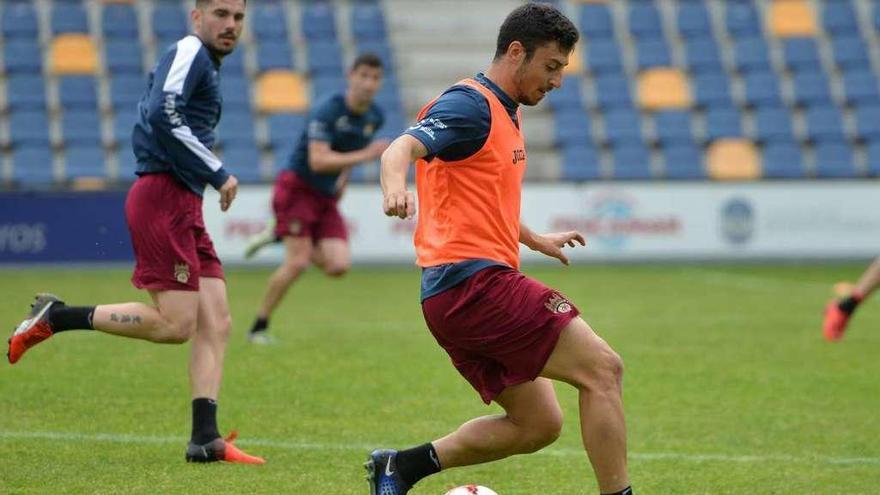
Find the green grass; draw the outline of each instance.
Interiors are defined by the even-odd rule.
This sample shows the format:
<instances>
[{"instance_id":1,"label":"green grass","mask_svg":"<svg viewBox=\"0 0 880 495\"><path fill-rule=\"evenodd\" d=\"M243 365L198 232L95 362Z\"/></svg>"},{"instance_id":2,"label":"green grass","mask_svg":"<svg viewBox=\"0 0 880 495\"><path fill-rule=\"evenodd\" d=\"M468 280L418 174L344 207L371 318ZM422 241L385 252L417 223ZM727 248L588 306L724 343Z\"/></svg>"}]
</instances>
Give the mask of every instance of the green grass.
<instances>
[{"instance_id":1,"label":"green grass","mask_svg":"<svg viewBox=\"0 0 880 495\"><path fill-rule=\"evenodd\" d=\"M471 417L492 412L457 374L423 325L417 297L418 275L414 269L359 269L340 282L311 273L296 285L272 321L279 343L270 347L250 347L243 338L263 289L267 271L232 270L228 276L235 324L220 403L220 426L241 431L240 445L269 459L267 466L187 465L181 459L190 426L186 367L188 346L161 346L88 332L71 332L57 336L31 351L18 365L0 370L0 493L288 493L344 495L368 493L361 465L371 446L406 447L439 437ZM864 266L643 266L535 267L527 272L566 293L581 309L588 321L621 353L626 363L625 393L632 483L639 494L874 494L880 484L880 304L871 301L862 308L845 340L832 346L819 338L820 315L833 281L855 278ZM442 473L421 482L412 495L440 495L451 485L480 482L505 495L596 494L594 478L580 446L575 390L561 384L557 388L567 419L561 439L542 453ZM7 270L0 272L0 319L9 330L21 319L33 292L50 288L74 304L146 299L129 285L126 270Z\"/></svg>"}]
</instances>

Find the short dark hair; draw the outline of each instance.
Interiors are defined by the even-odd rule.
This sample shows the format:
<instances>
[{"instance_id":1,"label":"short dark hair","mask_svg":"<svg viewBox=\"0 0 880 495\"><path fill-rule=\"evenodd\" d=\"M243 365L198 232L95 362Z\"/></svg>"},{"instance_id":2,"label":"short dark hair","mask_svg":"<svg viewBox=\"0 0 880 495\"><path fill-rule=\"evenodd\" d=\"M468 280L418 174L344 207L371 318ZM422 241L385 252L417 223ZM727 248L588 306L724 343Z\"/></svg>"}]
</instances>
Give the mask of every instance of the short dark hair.
<instances>
[{"instance_id":1,"label":"short dark hair","mask_svg":"<svg viewBox=\"0 0 880 495\"><path fill-rule=\"evenodd\" d=\"M195 2L196 8L200 8L205 6L206 4L210 4L215 0L196 0ZM243 0L246 6L247 0Z\"/></svg>"},{"instance_id":2,"label":"short dark hair","mask_svg":"<svg viewBox=\"0 0 880 495\"><path fill-rule=\"evenodd\" d=\"M573 23L555 7L549 4L541 3L528 3L513 10L507 17L500 28L497 41L495 60L499 59L507 52L508 48L513 41L518 41L524 46L527 60L531 59L537 47L549 42L557 42L562 50L569 52L579 40L579 34Z\"/></svg>"},{"instance_id":3,"label":"short dark hair","mask_svg":"<svg viewBox=\"0 0 880 495\"><path fill-rule=\"evenodd\" d=\"M384 65L382 60L377 54L370 52L364 52L357 56L352 63L350 71L353 71L362 65L375 68L384 69Z\"/></svg>"}]
</instances>

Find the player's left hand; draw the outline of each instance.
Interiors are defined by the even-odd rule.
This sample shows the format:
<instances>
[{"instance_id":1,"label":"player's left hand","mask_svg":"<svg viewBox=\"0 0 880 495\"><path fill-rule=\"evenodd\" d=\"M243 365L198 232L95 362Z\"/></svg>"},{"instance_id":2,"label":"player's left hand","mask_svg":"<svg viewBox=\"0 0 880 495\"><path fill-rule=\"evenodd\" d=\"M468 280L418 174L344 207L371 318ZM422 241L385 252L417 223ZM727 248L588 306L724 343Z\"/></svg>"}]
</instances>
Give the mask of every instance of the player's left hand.
<instances>
[{"instance_id":1,"label":"player's left hand","mask_svg":"<svg viewBox=\"0 0 880 495\"><path fill-rule=\"evenodd\" d=\"M565 265L569 265L569 261L562 251L563 246L575 247L577 242L584 247L587 244L585 239L578 231L568 231L570 232L553 233L549 233L536 236L536 241L532 249L559 260Z\"/></svg>"}]
</instances>

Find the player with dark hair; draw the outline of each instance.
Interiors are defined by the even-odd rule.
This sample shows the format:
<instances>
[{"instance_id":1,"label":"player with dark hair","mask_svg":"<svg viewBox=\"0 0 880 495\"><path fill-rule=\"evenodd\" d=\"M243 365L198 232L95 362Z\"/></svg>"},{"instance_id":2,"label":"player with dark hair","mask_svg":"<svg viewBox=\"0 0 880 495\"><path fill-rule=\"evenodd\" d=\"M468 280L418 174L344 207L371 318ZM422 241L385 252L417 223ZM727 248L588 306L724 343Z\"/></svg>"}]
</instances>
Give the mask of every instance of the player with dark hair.
<instances>
[{"instance_id":1,"label":"player with dark hair","mask_svg":"<svg viewBox=\"0 0 880 495\"><path fill-rule=\"evenodd\" d=\"M263 459L246 454L232 444L235 432L225 441L220 435L216 420L217 402L231 321L223 270L202 219L202 195L208 183L220 192L220 210L227 211L236 196L237 182L211 150L221 110L219 69L222 59L233 51L242 32L245 13L245 0L197 0L191 15L195 33L180 40L163 55L149 77L148 87L138 106L139 116L132 135L138 177L128 193L125 211L136 259L132 282L137 288L149 291L154 305L133 302L72 308L51 294L39 294L29 316L21 323L9 340L8 360L14 365L28 349L57 333L72 330L92 330L159 343L182 343L193 340L189 369L192 398L192 431L185 457L190 462L264 463Z\"/></svg>"},{"instance_id":2,"label":"player with dark hair","mask_svg":"<svg viewBox=\"0 0 880 495\"><path fill-rule=\"evenodd\" d=\"M823 328L823 335L827 341L836 341L842 339L850 319L859 305L880 285L880 258L876 258L864 272L856 285L843 283L838 285L840 294L838 299L829 302L826 307Z\"/></svg>"},{"instance_id":3,"label":"player with dark hair","mask_svg":"<svg viewBox=\"0 0 880 495\"><path fill-rule=\"evenodd\" d=\"M281 172L275 181L272 204L276 219L271 229L256 237L247 248L245 255L250 259L263 247L274 242L284 241L285 259L270 277L265 295L248 336L251 343L271 343L268 332L269 318L290 287L310 264L315 263L327 276L340 277L350 269L350 257L347 228L337 206L353 167L363 162L378 159L389 143L385 139L373 140L375 133L384 124L384 115L374 101L383 79L383 65L380 57L366 52L355 59L348 74L348 87L344 93L335 94L312 109L307 125L290 157L288 169Z\"/></svg>"},{"instance_id":4,"label":"player with dark hair","mask_svg":"<svg viewBox=\"0 0 880 495\"><path fill-rule=\"evenodd\" d=\"M561 247L586 243L578 232L536 234L520 222L521 185L527 160L518 104L535 105L550 91L561 86L563 69L579 36L571 21L549 4L528 3L512 11L501 26L494 60L486 72L457 83L421 110L417 123L392 143L381 159L385 215L407 218L416 214L415 195L407 190L406 177L410 162L416 160L416 182L420 210L414 239L418 265L423 267L421 289L422 310L427 326L459 371L486 403L497 402L505 414L475 418L442 438L405 450L375 450L366 462L372 495L403 495L422 478L444 469L477 464L539 450L559 437L563 418L551 380L565 381L578 389L582 440L603 494L631 494L626 465L626 438L622 399L622 359L579 317L579 311L564 295L519 272L519 243L568 264Z\"/></svg>"}]
</instances>

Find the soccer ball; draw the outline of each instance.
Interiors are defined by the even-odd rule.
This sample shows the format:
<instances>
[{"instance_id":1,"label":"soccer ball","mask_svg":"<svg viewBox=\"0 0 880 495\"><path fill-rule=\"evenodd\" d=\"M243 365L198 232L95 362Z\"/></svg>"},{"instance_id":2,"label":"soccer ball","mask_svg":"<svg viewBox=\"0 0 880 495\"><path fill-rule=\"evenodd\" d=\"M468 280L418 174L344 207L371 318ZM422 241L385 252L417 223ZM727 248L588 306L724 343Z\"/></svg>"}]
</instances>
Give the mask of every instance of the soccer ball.
<instances>
[{"instance_id":1,"label":"soccer ball","mask_svg":"<svg viewBox=\"0 0 880 495\"><path fill-rule=\"evenodd\" d=\"M470 485L459 486L448 491L445 495L498 495L496 492L486 487L477 485L470 484Z\"/></svg>"}]
</instances>

